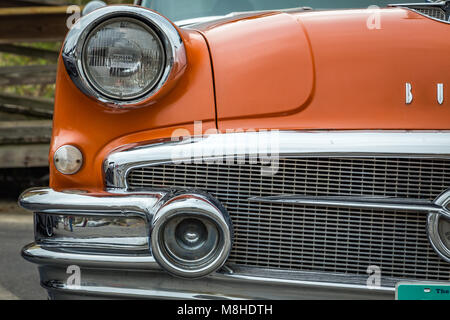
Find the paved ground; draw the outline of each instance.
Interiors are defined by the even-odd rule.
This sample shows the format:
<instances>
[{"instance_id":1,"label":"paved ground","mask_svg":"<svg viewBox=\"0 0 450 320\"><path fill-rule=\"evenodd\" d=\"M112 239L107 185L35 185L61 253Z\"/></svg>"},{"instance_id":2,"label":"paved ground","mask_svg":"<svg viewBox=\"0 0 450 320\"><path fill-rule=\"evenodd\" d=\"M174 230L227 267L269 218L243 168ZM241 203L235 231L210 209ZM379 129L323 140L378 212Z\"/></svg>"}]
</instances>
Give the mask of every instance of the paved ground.
<instances>
[{"instance_id":1,"label":"paved ground","mask_svg":"<svg viewBox=\"0 0 450 320\"><path fill-rule=\"evenodd\" d=\"M36 266L24 260L20 255L20 251L23 246L33 241L33 222L32 215L22 210L12 201L0 201L0 296L0 300L7 299L47 299L46 292L40 286L38 272Z\"/></svg>"}]
</instances>

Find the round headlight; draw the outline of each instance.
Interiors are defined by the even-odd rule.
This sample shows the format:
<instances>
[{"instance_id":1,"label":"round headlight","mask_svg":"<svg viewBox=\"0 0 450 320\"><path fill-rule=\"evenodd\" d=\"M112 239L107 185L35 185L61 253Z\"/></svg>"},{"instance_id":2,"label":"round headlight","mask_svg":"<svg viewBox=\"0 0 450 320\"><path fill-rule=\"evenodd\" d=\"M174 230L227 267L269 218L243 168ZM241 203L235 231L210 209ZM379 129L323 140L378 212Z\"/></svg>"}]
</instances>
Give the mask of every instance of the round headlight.
<instances>
[{"instance_id":1,"label":"round headlight","mask_svg":"<svg viewBox=\"0 0 450 320\"><path fill-rule=\"evenodd\" d=\"M183 42L175 26L164 17L148 9L132 6L124 6L120 5L100 8L83 17L72 27L67 36L62 51L62 56L67 72L76 86L85 94L112 107L121 106L130 107L143 106L148 99L152 98L152 103L172 88L186 66L186 54Z\"/></svg>"},{"instance_id":2,"label":"round headlight","mask_svg":"<svg viewBox=\"0 0 450 320\"><path fill-rule=\"evenodd\" d=\"M187 278L197 278L206 276L220 268L225 262L230 252L232 243L232 224L226 209L210 196L195 194L180 194L167 201L158 211L153 218L151 233L152 253L155 259L163 269L177 276Z\"/></svg>"},{"instance_id":3,"label":"round headlight","mask_svg":"<svg viewBox=\"0 0 450 320\"><path fill-rule=\"evenodd\" d=\"M115 18L102 23L91 32L85 43L82 60L84 70L89 81L94 88L102 94L113 99L124 100L134 99L145 94L153 88L160 78L165 64L163 45L155 32L146 25L138 20L129 18Z\"/></svg>"}]
</instances>

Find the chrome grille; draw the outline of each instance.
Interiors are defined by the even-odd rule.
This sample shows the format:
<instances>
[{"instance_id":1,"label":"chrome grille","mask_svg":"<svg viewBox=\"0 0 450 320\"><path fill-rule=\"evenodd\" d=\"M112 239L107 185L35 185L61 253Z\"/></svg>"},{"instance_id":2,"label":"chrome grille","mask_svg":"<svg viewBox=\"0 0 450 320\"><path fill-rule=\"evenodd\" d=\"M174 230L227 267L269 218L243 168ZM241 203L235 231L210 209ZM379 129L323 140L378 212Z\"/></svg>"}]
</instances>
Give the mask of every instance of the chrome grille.
<instances>
[{"instance_id":1,"label":"chrome grille","mask_svg":"<svg viewBox=\"0 0 450 320\"><path fill-rule=\"evenodd\" d=\"M426 216L422 213L400 212L389 212L369 210L334 208L323 208L277 204L262 205L252 202L250 211L244 212L238 208L231 206L232 218L235 229L235 240L230 262L248 266L257 266L278 269L340 273L359 275L367 275L367 268L372 265L379 266L384 277L412 279L441 280L450 280L450 265L439 258L428 243L426 227Z\"/></svg>"},{"instance_id":2,"label":"chrome grille","mask_svg":"<svg viewBox=\"0 0 450 320\"><path fill-rule=\"evenodd\" d=\"M247 200L248 198L290 194L320 196L353 195L424 199L434 200L440 193L450 187L450 159L373 158L293 158L280 160L278 173L273 176L262 176L260 163L228 164L162 164L132 169L127 178L129 189L170 188L204 189L219 199L230 213L235 230L235 240L229 262L239 265L263 267L275 269L331 272L360 275L365 275L368 265L376 265L382 268L383 277L430 280L450 280L450 264L442 261L432 249L427 238L426 225L426 214L409 212L308 206L288 204L262 203Z\"/></svg>"},{"instance_id":3,"label":"chrome grille","mask_svg":"<svg viewBox=\"0 0 450 320\"><path fill-rule=\"evenodd\" d=\"M440 20L446 21L446 16L445 11L439 8L414 8L415 10L424 15Z\"/></svg>"}]
</instances>

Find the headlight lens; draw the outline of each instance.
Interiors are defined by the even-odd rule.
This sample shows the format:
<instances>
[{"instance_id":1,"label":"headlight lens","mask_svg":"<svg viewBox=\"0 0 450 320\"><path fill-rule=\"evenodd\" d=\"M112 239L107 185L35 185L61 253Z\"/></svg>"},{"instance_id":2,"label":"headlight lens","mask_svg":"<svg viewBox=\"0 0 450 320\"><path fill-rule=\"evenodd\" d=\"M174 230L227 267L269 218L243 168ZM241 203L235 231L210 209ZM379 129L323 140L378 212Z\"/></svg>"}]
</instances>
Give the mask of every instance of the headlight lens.
<instances>
[{"instance_id":1,"label":"headlight lens","mask_svg":"<svg viewBox=\"0 0 450 320\"><path fill-rule=\"evenodd\" d=\"M86 40L83 51L83 68L88 80L95 89L105 96L110 98L124 101L137 98L149 92L159 81L163 72L165 61L164 49L161 41L157 34L148 26L139 20L131 18L115 18L102 23L93 29Z\"/></svg>"}]
</instances>

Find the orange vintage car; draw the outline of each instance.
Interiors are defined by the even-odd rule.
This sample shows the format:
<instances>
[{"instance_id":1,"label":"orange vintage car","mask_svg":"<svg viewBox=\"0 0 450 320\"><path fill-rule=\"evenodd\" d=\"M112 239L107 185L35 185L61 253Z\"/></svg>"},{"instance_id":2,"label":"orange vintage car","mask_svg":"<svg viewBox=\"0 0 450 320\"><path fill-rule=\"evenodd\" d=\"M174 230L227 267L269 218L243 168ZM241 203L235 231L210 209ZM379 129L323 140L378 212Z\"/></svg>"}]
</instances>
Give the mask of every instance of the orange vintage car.
<instances>
[{"instance_id":1,"label":"orange vintage car","mask_svg":"<svg viewBox=\"0 0 450 320\"><path fill-rule=\"evenodd\" d=\"M50 162L50 187L26 190L19 199L20 206L35 212L35 242L24 247L22 257L39 265L41 281L51 298L116 297L123 298L204 298L310 299L399 298L435 296L432 288L444 288L450 284L450 32L450 1L393 5L385 1L347 0L195 0L143 0L131 5L104 6L85 14L69 31L59 58Z\"/></svg>"}]
</instances>

